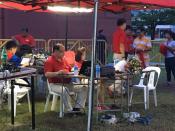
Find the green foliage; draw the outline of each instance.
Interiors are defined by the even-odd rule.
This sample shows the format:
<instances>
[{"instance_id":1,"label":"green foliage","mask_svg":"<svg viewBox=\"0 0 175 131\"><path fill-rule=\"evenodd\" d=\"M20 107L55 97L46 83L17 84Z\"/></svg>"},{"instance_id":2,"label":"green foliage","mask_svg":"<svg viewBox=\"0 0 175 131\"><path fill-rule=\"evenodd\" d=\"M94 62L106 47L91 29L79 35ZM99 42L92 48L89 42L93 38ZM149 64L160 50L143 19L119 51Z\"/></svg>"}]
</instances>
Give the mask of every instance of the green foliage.
<instances>
[{"instance_id":1,"label":"green foliage","mask_svg":"<svg viewBox=\"0 0 175 131\"><path fill-rule=\"evenodd\" d=\"M173 9L161 9L157 10L153 10L143 11L139 11L133 14L132 15L132 25L136 27L145 26L149 27L148 28L148 32L152 35L152 38L154 33L155 33L155 29L156 25L168 25L166 24L174 25L175 23L175 10Z\"/></svg>"}]
</instances>

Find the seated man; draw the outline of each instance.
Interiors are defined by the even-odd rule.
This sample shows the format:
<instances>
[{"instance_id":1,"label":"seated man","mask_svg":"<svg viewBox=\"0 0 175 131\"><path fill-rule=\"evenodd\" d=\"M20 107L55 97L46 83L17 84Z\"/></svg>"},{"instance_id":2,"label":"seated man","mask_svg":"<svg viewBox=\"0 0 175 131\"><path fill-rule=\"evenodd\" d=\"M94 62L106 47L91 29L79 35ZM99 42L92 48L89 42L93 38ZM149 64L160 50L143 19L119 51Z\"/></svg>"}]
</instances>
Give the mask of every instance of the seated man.
<instances>
[{"instance_id":1,"label":"seated man","mask_svg":"<svg viewBox=\"0 0 175 131\"><path fill-rule=\"evenodd\" d=\"M76 85L76 86L69 82L72 80L66 78L62 79L57 77L61 74L67 74L69 73L71 69L67 62L64 58L65 47L61 44L55 44L53 48L53 54L46 60L44 68L46 78L47 77L50 84L50 88L55 92L59 93L63 93L63 102L68 111L80 111L80 109L85 107L85 105L87 94L88 88L84 86L78 85ZM77 98L75 108L72 108L71 102L69 94L70 89L76 92L77 94ZM63 91L62 89L63 81L64 83Z\"/></svg>"},{"instance_id":2,"label":"seated man","mask_svg":"<svg viewBox=\"0 0 175 131\"><path fill-rule=\"evenodd\" d=\"M116 79L114 82L115 82L115 87L113 82L112 86L111 83L107 81L103 80L102 79L99 85L98 84L98 89L99 87L97 94L98 92L98 99L99 105L97 106L97 110L103 110L103 109L107 110L105 109L109 110L109 109L114 107L110 106L112 107L109 107L104 104L105 102L105 98L106 88L104 87L107 87L107 92L109 95L109 96L113 97L113 96L114 93L121 94L123 89L123 94L124 92L123 82L125 82L120 78L117 79L117 76ZM120 73L121 72L126 72L126 68L125 66L127 65L127 61L126 60L122 60L118 62L114 67L116 72Z\"/></svg>"},{"instance_id":3,"label":"seated man","mask_svg":"<svg viewBox=\"0 0 175 131\"><path fill-rule=\"evenodd\" d=\"M5 44L5 48L7 56L7 62L9 62L13 64L17 67L20 66L21 61L21 57L20 59L19 57L15 55L16 51L17 51L18 45L16 42L17 41L11 40L7 41ZM28 85L29 83L27 79L28 78L25 78L21 79L15 79L16 82L19 83ZM26 87L15 85L14 92L19 92L19 90L23 90L21 89L26 90L24 89L29 90L29 89L30 88ZM17 94L17 101L25 95L26 95L27 92L21 92ZM10 85L11 84L7 84L7 86L4 92L10 92ZM3 83L5 82L3 81L2 81ZM9 81L7 82L9 83Z\"/></svg>"},{"instance_id":4,"label":"seated man","mask_svg":"<svg viewBox=\"0 0 175 131\"><path fill-rule=\"evenodd\" d=\"M21 61L21 60L22 59L15 55L16 52L18 47L17 43L13 40L9 40L11 41L7 41L5 45L5 47L7 55L7 61L12 63L16 65L17 66L19 66Z\"/></svg>"}]
</instances>

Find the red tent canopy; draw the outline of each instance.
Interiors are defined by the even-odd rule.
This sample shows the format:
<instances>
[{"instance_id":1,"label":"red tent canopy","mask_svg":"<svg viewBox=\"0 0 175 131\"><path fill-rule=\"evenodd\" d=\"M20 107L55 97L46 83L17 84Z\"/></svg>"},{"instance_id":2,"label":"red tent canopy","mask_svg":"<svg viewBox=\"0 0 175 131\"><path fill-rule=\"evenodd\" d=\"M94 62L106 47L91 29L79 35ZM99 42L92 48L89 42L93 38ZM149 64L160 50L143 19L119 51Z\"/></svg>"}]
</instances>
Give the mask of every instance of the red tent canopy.
<instances>
[{"instance_id":1,"label":"red tent canopy","mask_svg":"<svg viewBox=\"0 0 175 131\"><path fill-rule=\"evenodd\" d=\"M175 0L99 0L100 4L99 9L103 11L109 11L115 13L123 11L132 10L149 9L156 9L160 7L175 8ZM6 8L22 10L27 11L33 10L42 11L46 11L46 8L44 8L48 5L64 5L75 6L80 7L78 6L85 7L91 7L91 9L94 5L94 4L93 0L2 0L2 3L0 4L0 8Z\"/></svg>"}]
</instances>

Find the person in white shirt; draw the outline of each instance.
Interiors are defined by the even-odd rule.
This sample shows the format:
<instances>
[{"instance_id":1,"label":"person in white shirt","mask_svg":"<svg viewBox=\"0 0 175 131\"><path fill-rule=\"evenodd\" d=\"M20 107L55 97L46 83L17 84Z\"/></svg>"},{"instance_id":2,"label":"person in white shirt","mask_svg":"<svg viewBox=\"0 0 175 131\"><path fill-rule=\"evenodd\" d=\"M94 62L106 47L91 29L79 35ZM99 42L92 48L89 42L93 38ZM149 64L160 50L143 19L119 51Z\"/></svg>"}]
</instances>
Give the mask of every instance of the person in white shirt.
<instances>
[{"instance_id":1,"label":"person in white shirt","mask_svg":"<svg viewBox=\"0 0 175 131\"><path fill-rule=\"evenodd\" d=\"M169 31L168 30L165 34L165 36L167 40L167 42L165 42L165 45L167 49L167 51L165 55L165 66L167 74L167 81L168 87L171 83L171 72L173 75L175 79L175 40L174 42L173 38L175 35L173 32Z\"/></svg>"}]
</instances>

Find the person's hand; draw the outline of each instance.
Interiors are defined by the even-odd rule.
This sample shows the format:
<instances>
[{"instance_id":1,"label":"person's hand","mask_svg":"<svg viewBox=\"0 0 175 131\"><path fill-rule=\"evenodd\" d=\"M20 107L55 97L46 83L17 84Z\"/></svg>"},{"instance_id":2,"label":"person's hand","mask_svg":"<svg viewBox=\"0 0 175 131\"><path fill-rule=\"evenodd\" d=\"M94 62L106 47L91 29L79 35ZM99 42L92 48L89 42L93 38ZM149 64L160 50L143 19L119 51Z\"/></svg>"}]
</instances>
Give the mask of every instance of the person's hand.
<instances>
[{"instance_id":1,"label":"person's hand","mask_svg":"<svg viewBox=\"0 0 175 131\"><path fill-rule=\"evenodd\" d=\"M22 67L26 67L30 65L27 63L25 63L20 66Z\"/></svg>"},{"instance_id":2,"label":"person's hand","mask_svg":"<svg viewBox=\"0 0 175 131\"><path fill-rule=\"evenodd\" d=\"M136 49L136 53L144 52L144 50L142 49Z\"/></svg>"},{"instance_id":3,"label":"person's hand","mask_svg":"<svg viewBox=\"0 0 175 131\"><path fill-rule=\"evenodd\" d=\"M66 74L68 73L64 70L61 70L57 72L57 75L63 74L61 75Z\"/></svg>"}]
</instances>

